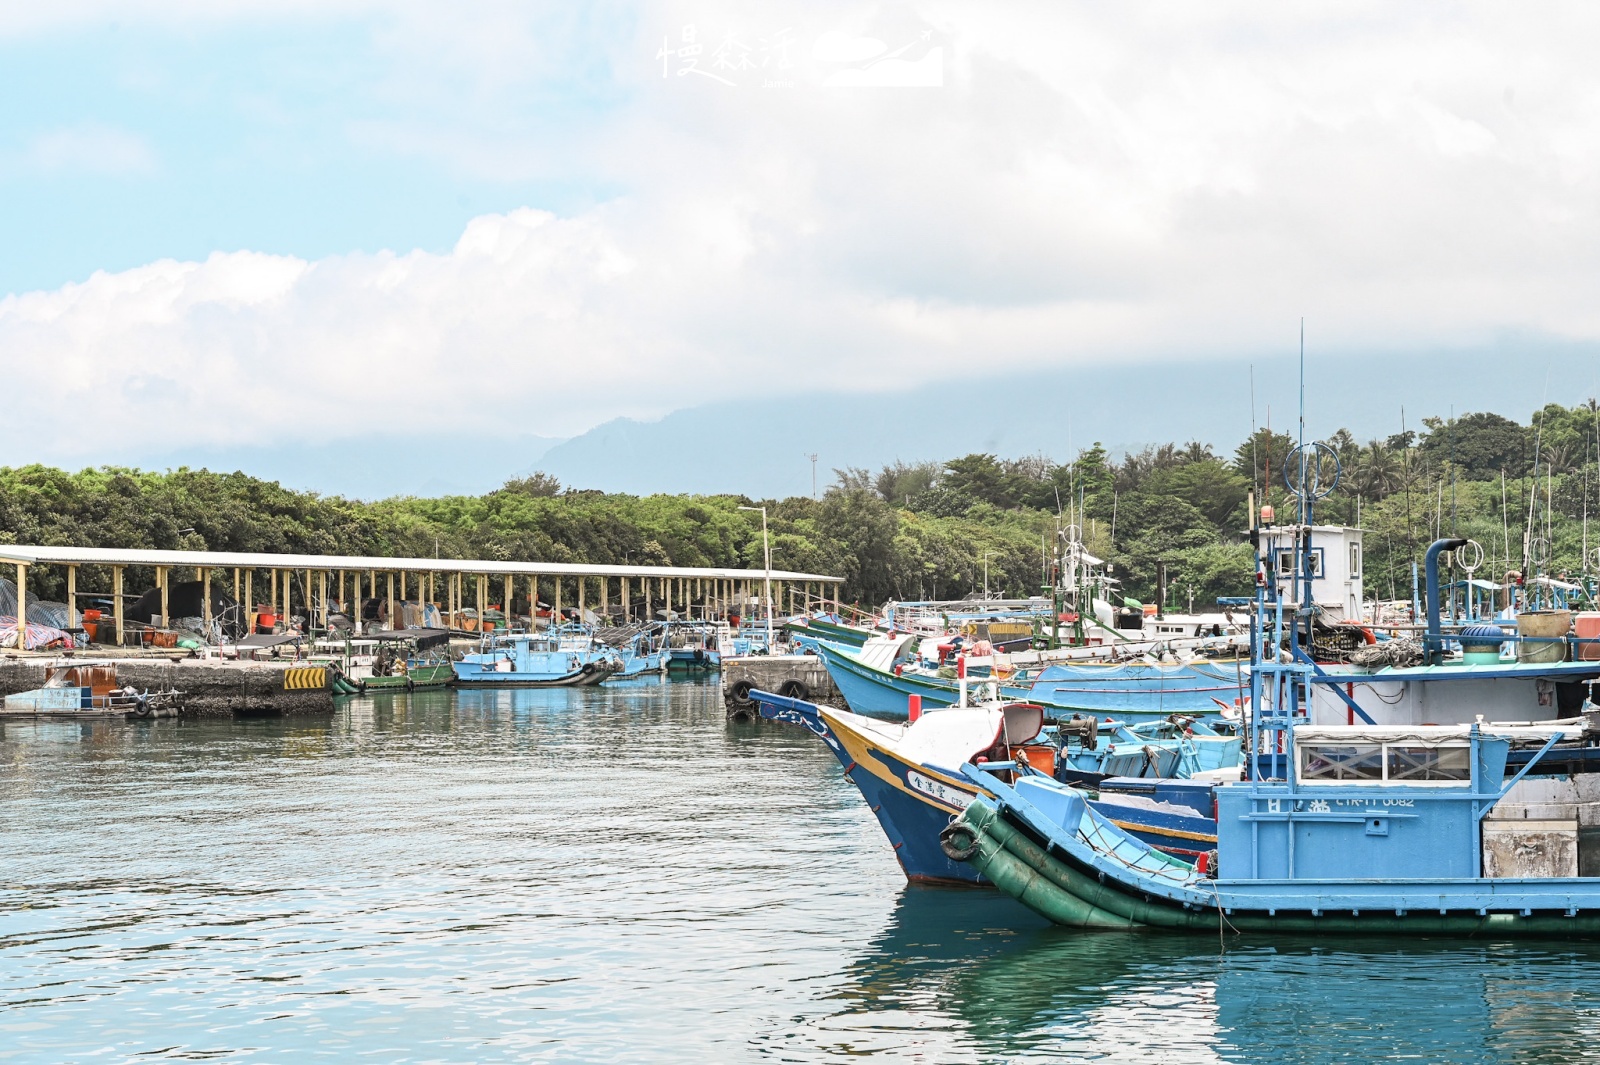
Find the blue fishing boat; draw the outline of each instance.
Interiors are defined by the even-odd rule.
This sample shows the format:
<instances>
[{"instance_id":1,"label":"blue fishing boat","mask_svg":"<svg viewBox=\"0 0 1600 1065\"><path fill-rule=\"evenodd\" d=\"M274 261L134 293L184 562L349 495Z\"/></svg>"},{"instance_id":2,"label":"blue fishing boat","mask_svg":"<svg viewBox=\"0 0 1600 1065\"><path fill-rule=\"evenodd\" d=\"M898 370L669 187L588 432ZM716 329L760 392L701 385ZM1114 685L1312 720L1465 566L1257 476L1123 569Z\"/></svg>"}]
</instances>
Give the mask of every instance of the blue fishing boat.
<instances>
[{"instance_id":1,"label":"blue fishing boat","mask_svg":"<svg viewBox=\"0 0 1600 1065\"><path fill-rule=\"evenodd\" d=\"M622 660L622 667L614 674L613 679L629 679L642 676L662 674L667 671L667 652L664 645L664 634L660 627L652 625L632 634L617 650Z\"/></svg>"},{"instance_id":2,"label":"blue fishing boat","mask_svg":"<svg viewBox=\"0 0 1600 1065\"><path fill-rule=\"evenodd\" d=\"M1492 817L1522 779L1561 743L1592 750L1583 722L1514 726L1295 726L1289 747L1273 753L1287 768L1283 779L1261 778L1216 786L1217 849L1192 863L1163 852L1114 824L1085 794L1033 770L1026 761L964 765L963 775L983 791L944 832L943 849L1043 916L1069 927L1288 933L1448 934L1571 938L1600 936L1600 877L1579 877L1578 821L1574 818ZM1508 779L1508 757L1516 747L1526 755Z\"/></svg>"},{"instance_id":3,"label":"blue fishing boat","mask_svg":"<svg viewBox=\"0 0 1600 1065\"><path fill-rule=\"evenodd\" d=\"M1112 822L1083 792L1036 770L1026 759L963 765L962 775L983 791L942 834L945 856L971 865L1006 893L1059 924L1085 928L1143 928L1275 933L1370 933L1587 938L1600 936L1600 877L1579 874L1597 868L1578 828L1600 814L1600 709L1589 699L1563 720L1555 694L1540 703L1547 720L1496 725L1463 698L1450 710L1475 714L1465 723L1380 722L1356 699L1353 682L1333 682L1317 659L1330 625L1359 617L1359 585L1327 578L1344 560L1315 543L1311 512L1317 491L1301 491L1299 526L1252 530L1260 575L1251 609L1253 662L1246 726L1247 777L1213 789L1217 847L1190 862L1162 851ZM1429 626L1419 649L1425 668L1444 667L1461 680L1439 680L1435 706L1447 709L1449 693L1472 694L1475 676L1492 681L1507 667L1465 660L1505 641L1493 632L1458 631L1462 660L1453 665L1441 623L1437 556L1468 541L1442 538L1427 550ZM1518 650L1525 663L1539 669L1540 641L1562 658L1570 638L1563 622ZM1337 699L1360 724L1317 724L1314 693ZM1340 591L1329 609L1318 602L1317 585ZM1348 553L1350 571L1359 565L1359 547Z\"/></svg>"},{"instance_id":4,"label":"blue fishing boat","mask_svg":"<svg viewBox=\"0 0 1600 1065\"><path fill-rule=\"evenodd\" d=\"M623 659L616 650L597 642L588 630L580 626L567 625L545 633L503 634L485 638L477 652L467 654L452 664L457 685L484 687L576 687L596 685L623 669Z\"/></svg>"},{"instance_id":5,"label":"blue fishing boat","mask_svg":"<svg viewBox=\"0 0 1600 1065\"><path fill-rule=\"evenodd\" d=\"M1163 719L1173 714L1201 717L1213 715L1238 703L1248 681L1248 669L1233 663L1192 662L1180 664L1051 664L1031 673L998 682L998 697L1040 704L1052 715L1093 714L1127 721ZM870 641L858 653L826 642L817 645L836 686L854 712L898 720L908 717L910 696L919 696L924 708L948 707L960 702L961 681L904 667L914 659L913 636L903 635ZM968 685L975 687L983 678L973 677Z\"/></svg>"},{"instance_id":6,"label":"blue fishing boat","mask_svg":"<svg viewBox=\"0 0 1600 1065\"><path fill-rule=\"evenodd\" d=\"M898 724L755 690L752 694L764 718L797 724L817 734L834 753L880 823L908 880L920 882L981 883L979 871L949 858L940 847L940 834L980 791L961 771L958 764L971 759L1016 759L1066 779L1103 785L1095 800L1120 824L1174 853L1192 854L1215 845L1214 820L1193 806L1209 799L1209 785L1194 785L1202 795L1179 796L1176 782L1164 782L1160 792L1146 790L1156 778L1169 777L1201 762L1194 737L1148 738L1122 725L1082 718L1046 728L1041 707L1026 702L931 710L913 722ZM1238 737L1210 736L1199 738L1220 748L1204 760L1224 760L1229 749L1237 767Z\"/></svg>"},{"instance_id":7,"label":"blue fishing boat","mask_svg":"<svg viewBox=\"0 0 1600 1065\"><path fill-rule=\"evenodd\" d=\"M717 624L706 621L668 621L663 624L668 667L671 672L694 674L720 672L724 640Z\"/></svg>"}]
</instances>

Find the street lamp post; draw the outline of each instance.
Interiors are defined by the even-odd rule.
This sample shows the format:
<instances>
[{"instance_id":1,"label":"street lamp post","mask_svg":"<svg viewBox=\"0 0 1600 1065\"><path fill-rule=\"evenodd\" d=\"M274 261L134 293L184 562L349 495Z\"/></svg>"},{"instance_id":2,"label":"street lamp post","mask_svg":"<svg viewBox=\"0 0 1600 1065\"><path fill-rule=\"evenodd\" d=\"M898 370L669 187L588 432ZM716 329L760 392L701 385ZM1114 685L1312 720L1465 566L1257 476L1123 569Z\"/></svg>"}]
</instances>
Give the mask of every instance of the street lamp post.
<instances>
[{"instance_id":1,"label":"street lamp post","mask_svg":"<svg viewBox=\"0 0 1600 1065\"><path fill-rule=\"evenodd\" d=\"M737 509L748 511L759 511L762 516L763 545L765 566L764 579L764 595L766 622L766 646L768 655L773 652L772 604L770 583L771 563L770 545L768 537L767 518L767 508L763 506L741 506Z\"/></svg>"}]
</instances>

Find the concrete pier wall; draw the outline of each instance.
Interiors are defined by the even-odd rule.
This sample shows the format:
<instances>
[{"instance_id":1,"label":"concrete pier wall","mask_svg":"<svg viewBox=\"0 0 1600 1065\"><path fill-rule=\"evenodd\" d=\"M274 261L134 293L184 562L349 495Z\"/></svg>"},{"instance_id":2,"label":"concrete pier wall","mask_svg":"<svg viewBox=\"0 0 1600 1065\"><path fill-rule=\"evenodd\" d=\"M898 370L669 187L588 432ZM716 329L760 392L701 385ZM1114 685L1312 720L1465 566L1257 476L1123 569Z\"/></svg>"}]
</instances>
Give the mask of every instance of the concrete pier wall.
<instances>
[{"instance_id":1,"label":"concrete pier wall","mask_svg":"<svg viewBox=\"0 0 1600 1065\"><path fill-rule=\"evenodd\" d=\"M227 663L128 658L115 661L119 681L140 691L177 690L185 693L180 702L180 716L223 716L242 712L292 714L331 713L334 707L330 672L324 668L263 663ZM62 660L15 658L0 659L0 697L44 686L49 668Z\"/></svg>"}]
</instances>

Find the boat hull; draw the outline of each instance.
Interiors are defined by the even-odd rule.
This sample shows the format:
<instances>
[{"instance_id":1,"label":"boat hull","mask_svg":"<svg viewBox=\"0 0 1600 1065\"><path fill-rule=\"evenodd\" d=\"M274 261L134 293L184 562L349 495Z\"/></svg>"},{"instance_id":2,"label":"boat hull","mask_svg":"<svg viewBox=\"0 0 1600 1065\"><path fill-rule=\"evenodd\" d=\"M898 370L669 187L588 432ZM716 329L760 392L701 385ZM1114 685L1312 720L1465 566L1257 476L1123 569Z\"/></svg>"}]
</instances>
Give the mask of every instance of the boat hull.
<instances>
[{"instance_id":1,"label":"boat hull","mask_svg":"<svg viewBox=\"0 0 1600 1065\"><path fill-rule=\"evenodd\" d=\"M975 886L985 882L973 866L951 860L939 847L939 834L977 791L974 786L962 778L906 762L866 735L825 717L826 709L797 700L759 701L762 718L798 725L820 736L844 768L846 777L857 787L882 828L905 875L913 882ZM921 789L911 786L915 778Z\"/></svg>"},{"instance_id":2,"label":"boat hull","mask_svg":"<svg viewBox=\"0 0 1600 1065\"><path fill-rule=\"evenodd\" d=\"M1163 720L1177 713L1205 717L1214 715L1219 708L1218 693L1231 697L1235 688L1221 684L1193 686L1183 690L1165 690L1147 680L1140 686L1129 685L1125 676L1114 679L1124 690L1111 688L1112 676L1108 671L1106 687L1096 687L1094 678L1065 681L1043 679L1028 685L999 685L1000 697L1039 704L1054 719L1081 713L1133 722ZM912 673L897 674L868 665L842 649L819 642L818 649L837 688L854 712L892 720L908 719L910 695L919 695L924 709L954 706L960 699L959 682ZM984 677L969 679L969 696L975 698L980 686L989 683Z\"/></svg>"},{"instance_id":3,"label":"boat hull","mask_svg":"<svg viewBox=\"0 0 1600 1065\"><path fill-rule=\"evenodd\" d=\"M461 669L458 664L455 683L461 687L495 688L580 687L597 685L613 675L613 671L593 666L586 666L571 673L555 677L533 674L521 674L514 672L478 671Z\"/></svg>"},{"instance_id":4,"label":"boat hull","mask_svg":"<svg viewBox=\"0 0 1600 1065\"><path fill-rule=\"evenodd\" d=\"M976 845L969 861L996 887L1053 922L1068 927L1099 930L1225 931L1284 935L1321 934L1433 935L1502 938L1600 938L1600 888L1594 880L1433 880L1405 882L1241 881L1197 879L1199 888L1180 898L1096 866L1048 837L1005 805L982 797L969 805L956 823ZM954 830L953 846L961 847L968 840Z\"/></svg>"}]
</instances>

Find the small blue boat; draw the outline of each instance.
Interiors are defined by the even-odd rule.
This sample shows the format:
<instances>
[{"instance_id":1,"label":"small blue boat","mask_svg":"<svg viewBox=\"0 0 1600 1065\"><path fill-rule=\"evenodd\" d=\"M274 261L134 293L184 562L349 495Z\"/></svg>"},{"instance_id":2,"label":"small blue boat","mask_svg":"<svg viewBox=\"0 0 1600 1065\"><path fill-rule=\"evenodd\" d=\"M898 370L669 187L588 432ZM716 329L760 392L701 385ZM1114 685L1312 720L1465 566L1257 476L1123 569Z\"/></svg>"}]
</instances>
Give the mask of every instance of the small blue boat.
<instances>
[{"instance_id":1,"label":"small blue boat","mask_svg":"<svg viewBox=\"0 0 1600 1065\"><path fill-rule=\"evenodd\" d=\"M664 626L669 671L693 674L719 672L721 667L722 643L718 626L710 622L698 621L668 621Z\"/></svg>"},{"instance_id":2,"label":"small blue boat","mask_svg":"<svg viewBox=\"0 0 1600 1065\"><path fill-rule=\"evenodd\" d=\"M664 647L664 638L659 627L653 626L633 634L619 650L623 666L611 679L630 679L642 676L661 674L667 672L667 653Z\"/></svg>"},{"instance_id":3,"label":"small blue boat","mask_svg":"<svg viewBox=\"0 0 1600 1065\"><path fill-rule=\"evenodd\" d=\"M557 630L539 634L517 633L487 637L479 651L465 655L453 665L457 685L484 687L572 687L597 685L623 669L623 659L616 650L597 642L585 627L566 624Z\"/></svg>"}]
</instances>

